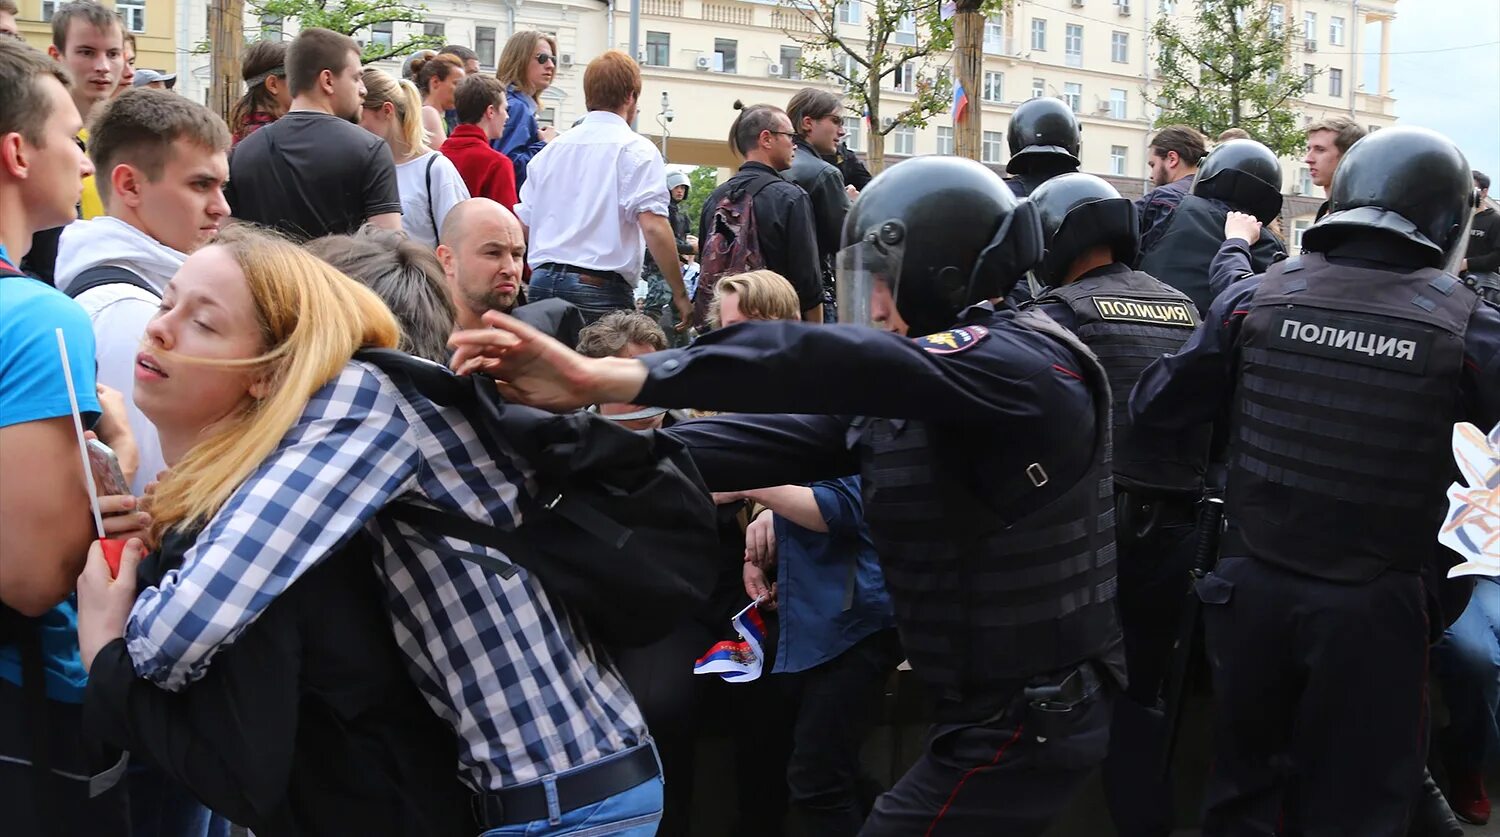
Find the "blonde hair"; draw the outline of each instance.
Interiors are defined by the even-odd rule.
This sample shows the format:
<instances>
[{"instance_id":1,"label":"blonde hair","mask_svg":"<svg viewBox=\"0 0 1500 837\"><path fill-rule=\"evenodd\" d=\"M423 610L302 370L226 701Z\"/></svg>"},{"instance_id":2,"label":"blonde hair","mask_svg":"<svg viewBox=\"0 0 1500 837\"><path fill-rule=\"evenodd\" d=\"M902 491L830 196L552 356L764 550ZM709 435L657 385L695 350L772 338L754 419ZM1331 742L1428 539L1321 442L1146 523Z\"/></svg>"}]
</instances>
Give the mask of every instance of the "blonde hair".
<instances>
[{"instance_id":1,"label":"blonde hair","mask_svg":"<svg viewBox=\"0 0 1500 837\"><path fill-rule=\"evenodd\" d=\"M725 294L733 293L737 295L739 311L747 320L801 320L801 304L795 288L780 274L770 270L758 270L750 272L722 277L716 283L709 313L710 320L716 327L720 326L721 300Z\"/></svg>"},{"instance_id":2,"label":"blonde hair","mask_svg":"<svg viewBox=\"0 0 1500 837\"><path fill-rule=\"evenodd\" d=\"M545 41L551 48L553 56L557 56L558 48L556 38L549 34L531 30L515 32L507 41L497 64L496 77L508 85L514 85L516 89L531 97L540 109L539 95L543 91L530 89L527 85L529 67L534 62L538 45Z\"/></svg>"},{"instance_id":3,"label":"blonde hair","mask_svg":"<svg viewBox=\"0 0 1500 837\"><path fill-rule=\"evenodd\" d=\"M426 135L422 120L422 98L417 88L411 81L404 79L398 80L378 69L366 68L362 75L366 90L363 106L370 109L378 109L387 103L393 104L399 127L400 140L406 144L405 154L410 155L423 149L426 144ZM402 154L396 154L399 163Z\"/></svg>"},{"instance_id":4,"label":"blonde hair","mask_svg":"<svg viewBox=\"0 0 1500 837\"><path fill-rule=\"evenodd\" d=\"M167 532L205 524L278 446L316 391L339 374L357 350L365 347L394 348L401 334L395 317L376 294L282 237L244 224L227 228L210 246L224 249L240 267L251 295L262 340L262 355L243 360L208 360L152 350L179 360L256 373L266 385L264 397L203 431L199 441L169 472L146 503L153 518L148 539L156 546Z\"/></svg>"}]
</instances>

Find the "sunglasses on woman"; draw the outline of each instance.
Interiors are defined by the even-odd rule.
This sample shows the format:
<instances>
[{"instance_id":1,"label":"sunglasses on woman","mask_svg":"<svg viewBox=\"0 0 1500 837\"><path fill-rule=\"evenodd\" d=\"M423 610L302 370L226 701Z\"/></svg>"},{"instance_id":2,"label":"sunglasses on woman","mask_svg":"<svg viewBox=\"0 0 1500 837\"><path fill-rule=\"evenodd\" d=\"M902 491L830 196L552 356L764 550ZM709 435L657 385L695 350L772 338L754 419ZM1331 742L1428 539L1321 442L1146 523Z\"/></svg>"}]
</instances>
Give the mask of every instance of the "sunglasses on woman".
<instances>
[{"instance_id":1,"label":"sunglasses on woman","mask_svg":"<svg viewBox=\"0 0 1500 837\"><path fill-rule=\"evenodd\" d=\"M541 53L536 55L535 59L537 64L541 65L545 65L550 63L555 65L557 62L555 56L545 53Z\"/></svg>"}]
</instances>

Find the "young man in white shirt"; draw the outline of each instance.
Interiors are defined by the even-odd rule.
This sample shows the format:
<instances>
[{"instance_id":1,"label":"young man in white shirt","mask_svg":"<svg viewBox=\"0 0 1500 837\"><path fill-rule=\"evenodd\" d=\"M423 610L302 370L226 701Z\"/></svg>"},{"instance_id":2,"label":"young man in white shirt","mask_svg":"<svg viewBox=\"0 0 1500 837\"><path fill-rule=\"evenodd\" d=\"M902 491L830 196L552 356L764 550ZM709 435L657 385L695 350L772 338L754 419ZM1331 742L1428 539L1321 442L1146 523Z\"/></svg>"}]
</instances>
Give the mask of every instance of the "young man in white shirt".
<instances>
[{"instance_id":1,"label":"young man in white shirt","mask_svg":"<svg viewBox=\"0 0 1500 837\"><path fill-rule=\"evenodd\" d=\"M131 490L138 496L165 466L154 428L133 404L134 367L146 325L157 311L166 286L187 256L214 238L230 211L222 191L228 176L229 131L222 120L205 107L167 90L137 89L105 104L93 124L89 149L107 214L91 221L77 221L63 229L55 275L59 289L76 298L90 316L95 336L98 381L124 393L130 424L140 452L140 463Z\"/></svg>"},{"instance_id":2,"label":"young man in white shirt","mask_svg":"<svg viewBox=\"0 0 1500 837\"><path fill-rule=\"evenodd\" d=\"M629 128L638 108L642 84L639 67L626 53L611 49L589 63L584 75L584 92L589 112L579 125L550 143L531 161L515 212L528 230L531 279L527 297L534 301L558 296L577 306L589 323L614 310L633 310L632 290L641 280L645 243L660 266L671 290L680 330L685 330L693 309L681 278L675 238L668 219L669 200L662 157L654 145Z\"/></svg>"}]
</instances>

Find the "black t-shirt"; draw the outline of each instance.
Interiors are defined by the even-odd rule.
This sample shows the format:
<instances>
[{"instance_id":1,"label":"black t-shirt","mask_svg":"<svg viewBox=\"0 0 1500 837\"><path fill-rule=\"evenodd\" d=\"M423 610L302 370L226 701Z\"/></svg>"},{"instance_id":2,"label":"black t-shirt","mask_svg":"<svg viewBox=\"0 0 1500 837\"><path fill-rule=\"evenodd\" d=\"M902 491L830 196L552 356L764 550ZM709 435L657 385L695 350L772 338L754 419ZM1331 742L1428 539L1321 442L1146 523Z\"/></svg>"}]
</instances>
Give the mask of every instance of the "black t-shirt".
<instances>
[{"instance_id":1,"label":"black t-shirt","mask_svg":"<svg viewBox=\"0 0 1500 837\"><path fill-rule=\"evenodd\" d=\"M1469 271L1475 273L1500 271L1500 214L1492 208L1486 208L1474 217L1466 254Z\"/></svg>"},{"instance_id":2,"label":"black t-shirt","mask_svg":"<svg viewBox=\"0 0 1500 837\"><path fill-rule=\"evenodd\" d=\"M393 158L385 141L338 117L315 111L294 111L251 134L234 148L230 161L230 180L225 192L235 218L276 228L302 241L331 234L353 234L370 216L401 211Z\"/></svg>"}]
</instances>

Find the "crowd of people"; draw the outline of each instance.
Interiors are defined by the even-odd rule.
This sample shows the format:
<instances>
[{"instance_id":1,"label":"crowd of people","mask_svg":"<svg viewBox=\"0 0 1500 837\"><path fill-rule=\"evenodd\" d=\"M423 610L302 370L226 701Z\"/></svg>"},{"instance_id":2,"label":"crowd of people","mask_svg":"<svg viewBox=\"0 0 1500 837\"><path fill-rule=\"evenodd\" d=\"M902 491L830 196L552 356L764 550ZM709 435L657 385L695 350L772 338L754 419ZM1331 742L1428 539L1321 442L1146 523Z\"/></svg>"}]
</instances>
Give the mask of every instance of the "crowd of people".
<instances>
[{"instance_id":1,"label":"crowd of people","mask_svg":"<svg viewBox=\"0 0 1500 837\"><path fill-rule=\"evenodd\" d=\"M844 143L844 100L810 87L780 105L739 103L727 142L744 161L690 219L681 207L692 184L632 129L642 94L640 67L622 51L605 51L583 73L587 115L563 133L539 122L539 98L557 72L555 38L517 31L491 75L459 44L414 54L399 77L362 65L355 40L322 28L245 50L244 94L226 119L172 92L172 74L133 67L134 47L112 10L81 0L57 8L47 54L14 39L14 3L0 0L0 697L0 798L8 833L219 837L237 825L257 834L690 835L705 756L736 779L736 834L1042 834L1100 768L1110 815L1122 837L1166 837L1176 828L1172 747L1198 630L1213 683L1214 772L1207 778L1203 834L1455 835L1491 815L1483 776L1500 737L1500 585L1445 578L1454 556L1439 544L1454 422L1500 423L1500 228L1484 176L1442 135L1402 126L1371 135L1339 116L1307 126L1307 165L1328 199L1290 258L1280 234L1282 172L1276 154L1241 130L1210 141L1190 126L1163 127L1150 141L1151 190L1134 202L1081 168L1078 118L1053 98L1022 103L1009 124L1009 178L957 157L914 158L872 179ZM864 771L860 754L902 661L925 698L928 741L889 789ZM753 650L732 652L751 677L696 675L693 661L726 640L731 615ZM1435 730L1428 702L1441 697L1448 723ZM698 747L708 730L728 739L723 752Z\"/></svg>"}]
</instances>

